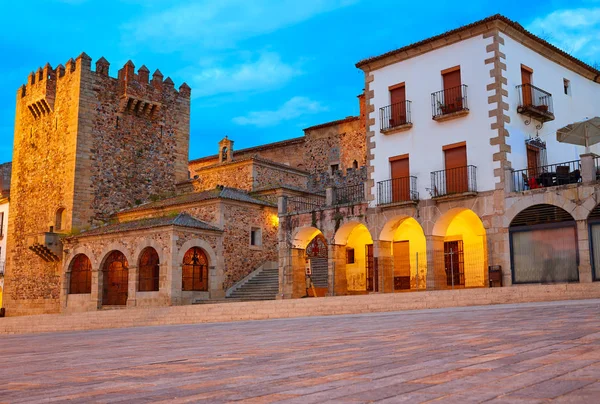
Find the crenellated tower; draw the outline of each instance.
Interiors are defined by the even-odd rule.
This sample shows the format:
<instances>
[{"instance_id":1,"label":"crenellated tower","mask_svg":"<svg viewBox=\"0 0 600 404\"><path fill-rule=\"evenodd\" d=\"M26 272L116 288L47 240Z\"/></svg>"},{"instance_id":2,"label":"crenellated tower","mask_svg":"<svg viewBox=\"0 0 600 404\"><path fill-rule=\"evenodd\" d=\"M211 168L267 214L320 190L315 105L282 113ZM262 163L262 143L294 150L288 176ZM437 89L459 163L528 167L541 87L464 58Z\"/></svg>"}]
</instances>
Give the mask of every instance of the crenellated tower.
<instances>
[{"instance_id":1,"label":"crenellated tower","mask_svg":"<svg viewBox=\"0 0 600 404\"><path fill-rule=\"evenodd\" d=\"M19 88L17 92L11 191L11 213L9 220L8 257L5 278L4 305L8 316L15 315L57 312L59 308L62 251L59 235L77 232L91 225L103 222L114 212L143 202L156 195L164 195L174 192L177 183L187 180L191 89L184 83L176 91L172 79L166 78L157 70L151 75L144 65L136 71L132 61L126 63L115 78L109 75L110 64L105 58L98 59L92 71L90 57L84 53L53 69L49 64L29 75L27 84Z\"/></svg>"}]
</instances>

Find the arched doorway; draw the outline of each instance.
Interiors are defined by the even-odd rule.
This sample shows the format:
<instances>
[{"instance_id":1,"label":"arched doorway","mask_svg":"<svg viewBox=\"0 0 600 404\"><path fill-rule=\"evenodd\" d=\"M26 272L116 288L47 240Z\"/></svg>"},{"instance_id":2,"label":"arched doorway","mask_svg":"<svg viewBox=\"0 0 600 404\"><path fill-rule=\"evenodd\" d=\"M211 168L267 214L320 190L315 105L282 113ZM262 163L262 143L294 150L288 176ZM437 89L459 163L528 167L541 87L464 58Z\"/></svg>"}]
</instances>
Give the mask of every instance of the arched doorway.
<instances>
[{"instance_id":1,"label":"arched doorway","mask_svg":"<svg viewBox=\"0 0 600 404\"><path fill-rule=\"evenodd\" d=\"M112 251L107 257L103 265L103 288L102 305L126 305L128 294L128 263L124 254L119 251Z\"/></svg>"},{"instance_id":2,"label":"arched doorway","mask_svg":"<svg viewBox=\"0 0 600 404\"><path fill-rule=\"evenodd\" d=\"M311 270L311 279L315 287L320 289L325 287L325 293L328 286L328 250L327 243L324 237L320 232L311 240L306 248L306 259L310 262ZM316 292L320 295L319 291Z\"/></svg>"},{"instance_id":3,"label":"arched doorway","mask_svg":"<svg viewBox=\"0 0 600 404\"><path fill-rule=\"evenodd\" d=\"M427 260L426 249L426 239L421 225L412 217L392 218L385 226L380 236L380 241L390 241L390 249L393 278L393 291L400 291L426 289Z\"/></svg>"},{"instance_id":4,"label":"arched doorway","mask_svg":"<svg viewBox=\"0 0 600 404\"><path fill-rule=\"evenodd\" d=\"M140 292L149 291L159 291L159 274L160 270L158 253L153 247L147 247L141 252L138 263L138 289Z\"/></svg>"},{"instance_id":5,"label":"arched doorway","mask_svg":"<svg viewBox=\"0 0 600 404\"><path fill-rule=\"evenodd\" d=\"M355 293L378 292L378 272L375 264L373 240L369 231L365 225L355 222L350 222L342 226L337 232L335 238L335 245L346 246L346 257L345 266L347 289L349 293Z\"/></svg>"},{"instance_id":6,"label":"arched doorway","mask_svg":"<svg viewBox=\"0 0 600 404\"><path fill-rule=\"evenodd\" d=\"M72 260L70 269L69 288L69 294L86 294L91 293L91 277L92 267L90 259L84 254L78 254Z\"/></svg>"},{"instance_id":7,"label":"arched doorway","mask_svg":"<svg viewBox=\"0 0 600 404\"><path fill-rule=\"evenodd\" d=\"M450 210L441 216L436 223L433 230L433 235L436 239L434 245L435 287L443 289L467 287L486 287L487 251L486 232L482 222L478 215L470 209L456 208Z\"/></svg>"},{"instance_id":8,"label":"arched doorway","mask_svg":"<svg viewBox=\"0 0 600 404\"><path fill-rule=\"evenodd\" d=\"M579 280L578 269L578 253L576 223L572 216L562 208L547 204L538 204L525 209L515 216L509 227L510 239L511 264L512 280L513 284L533 283L575 282Z\"/></svg>"},{"instance_id":9,"label":"arched doorway","mask_svg":"<svg viewBox=\"0 0 600 404\"><path fill-rule=\"evenodd\" d=\"M182 264L182 291L209 291L208 260L207 255L201 247L192 247L185 253Z\"/></svg>"}]
</instances>

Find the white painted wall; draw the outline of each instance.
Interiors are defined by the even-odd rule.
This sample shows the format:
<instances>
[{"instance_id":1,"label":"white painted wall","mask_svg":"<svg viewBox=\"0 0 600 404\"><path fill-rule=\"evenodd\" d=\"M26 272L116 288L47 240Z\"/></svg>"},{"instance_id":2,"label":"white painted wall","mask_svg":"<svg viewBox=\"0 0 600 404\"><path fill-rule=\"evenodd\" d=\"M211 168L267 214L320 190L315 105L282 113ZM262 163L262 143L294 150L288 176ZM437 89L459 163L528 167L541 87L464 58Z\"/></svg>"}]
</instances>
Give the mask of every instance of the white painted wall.
<instances>
[{"instance_id":1,"label":"white painted wall","mask_svg":"<svg viewBox=\"0 0 600 404\"><path fill-rule=\"evenodd\" d=\"M370 130L374 131L376 146L373 151L374 159L370 162L374 168L375 187L371 191L375 196L377 191L377 182L391 179L389 157L409 153L410 174L417 177L417 188L421 199L430 199L431 172L444 169L444 154L441 147L466 140L467 146L467 163L477 167L477 182L478 192L495 189L493 154L498 151L498 146L490 146L490 138L497 135L489 127L495 119L489 118L488 112L495 104L489 106L487 85L493 81L489 74L490 66L483 63L489 56L486 51L486 47L493 39L479 36L373 71L374 80L369 84L374 93L374 98L370 102L376 107L369 117L375 119L375 124ZM441 71L457 65L461 65L461 81L468 86L467 95L470 112L467 116L444 122L435 122L432 118L431 94L443 89ZM385 135L380 132L380 108L390 104L390 97L388 87L402 82L406 82L406 99L412 101L411 112L413 128L407 131L389 135ZM372 207L378 202L373 200Z\"/></svg>"},{"instance_id":2,"label":"white painted wall","mask_svg":"<svg viewBox=\"0 0 600 404\"><path fill-rule=\"evenodd\" d=\"M596 116L600 116L600 85L552 61L503 34L505 43L500 50L506 54L507 71L503 73L507 79L507 83L510 123L506 127L510 135L507 139L507 143L511 145L512 150L508 157L512 164L512 168L516 170L527 168L525 140L536 136L537 132L535 120L529 125L523 124L527 117L517 113L519 93L515 87L521 84L521 63L533 69L532 84L552 94L555 120L545 123L539 131L539 137L547 143L547 158L549 164L577 160L584 151L584 147L577 146L556 142L556 130L568 124ZM571 91L570 95L564 95L563 78L570 80ZM592 146L591 151L600 154L600 145Z\"/></svg>"}]
</instances>

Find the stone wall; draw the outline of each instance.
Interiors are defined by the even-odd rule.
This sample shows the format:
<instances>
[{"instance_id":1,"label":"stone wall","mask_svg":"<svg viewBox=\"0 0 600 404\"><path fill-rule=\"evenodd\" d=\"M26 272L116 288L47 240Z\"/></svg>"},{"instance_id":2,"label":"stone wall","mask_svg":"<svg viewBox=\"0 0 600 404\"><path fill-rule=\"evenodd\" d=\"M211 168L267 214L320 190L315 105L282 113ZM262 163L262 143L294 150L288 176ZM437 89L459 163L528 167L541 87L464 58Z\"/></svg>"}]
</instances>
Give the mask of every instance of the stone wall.
<instances>
[{"instance_id":1,"label":"stone wall","mask_svg":"<svg viewBox=\"0 0 600 404\"><path fill-rule=\"evenodd\" d=\"M102 58L96 64L96 71L91 71L91 60L85 53L54 70L48 65L29 76L28 84L18 89L11 182L11 214L9 220L9 256L6 270L5 305L8 315L56 312L59 308L61 262L45 262L28 249L28 235L46 233L52 226L57 232L68 233L105 219L114 211L144 200L151 195L175 190L175 184L187 179L187 161L189 130L189 87L183 85L176 92L170 79L163 81L160 72L155 73L152 82L148 84L148 70L142 66L136 75L130 62L119 72L119 79L108 77L109 64ZM57 228L56 212L64 208L61 229Z\"/></svg>"},{"instance_id":2,"label":"stone wall","mask_svg":"<svg viewBox=\"0 0 600 404\"><path fill-rule=\"evenodd\" d=\"M293 187L305 189L307 186L307 176L305 173L283 167L276 167L269 164L259 163L254 166L253 174L254 184L253 189L261 189L274 187L283 185Z\"/></svg>"},{"instance_id":3,"label":"stone wall","mask_svg":"<svg viewBox=\"0 0 600 404\"><path fill-rule=\"evenodd\" d=\"M328 187L336 187L336 188L361 184L367 180L367 170L365 166L363 166L357 169L351 168L347 169L345 175L342 170L338 170L333 173L333 175L327 172L322 172L310 175L308 182L308 190L315 192L323 191Z\"/></svg>"}]
</instances>

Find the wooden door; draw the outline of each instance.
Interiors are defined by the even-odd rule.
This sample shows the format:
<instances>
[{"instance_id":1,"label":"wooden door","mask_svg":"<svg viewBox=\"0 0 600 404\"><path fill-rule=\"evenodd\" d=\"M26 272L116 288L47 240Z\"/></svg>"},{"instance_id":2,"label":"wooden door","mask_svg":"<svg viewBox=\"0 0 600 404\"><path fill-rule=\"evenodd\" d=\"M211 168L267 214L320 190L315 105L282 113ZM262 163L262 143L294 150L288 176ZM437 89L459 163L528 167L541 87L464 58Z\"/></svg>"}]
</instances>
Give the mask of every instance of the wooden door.
<instances>
[{"instance_id":1,"label":"wooden door","mask_svg":"<svg viewBox=\"0 0 600 404\"><path fill-rule=\"evenodd\" d=\"M103 294L102 305L126 305L128 294L128 266L127 261L124 256L117 254L111 254L107 260L103 272Z\"/></svg>"},{"instance_id":2,"label":"wooden door","mask_svg":"<svg viewBox=\"0 0 600 404\"><path fill-rule=\"evenodd\" d=\"M522 66L521 69L522 84L522 88L523 106L533 106L532 87L531 89L532 79L532 71Z\"/></svg>"},{"instance_id":3,"label":"wooden door","mask_svg":"<svg viewBox=\"0 0 600 404\"><path fill-rule=\"evenodd\" d=\"M463 240L457 241L444 242L445 265L445 269L447 282L447 286L464 286L465 282L464 271L464 257Z\"/></svg>"},{"instance_id":4,"label":"wooden door","mask_svg":"<svg viewBox=\"0 0 600 404\"><path fill-rule=\"evenodd\" d=\"M466 145L462 146L455 147L444 150L445 154L446 194L448 194L468 192L468 173L467 162Z\"/></svg>"},{"instance_id":5,"label":"wooden door","mask_svg":"<svg viewBox=\"0 0 600 404\"><path fill-rule=\"evenodd\" d=\"M410 182L409 175L410 177L409 159L407 155L406 157L395 159L391 161L390 160L392 181L392 202L401 202L410 200Z\"/></svg>"},{"instance_id":6,"label":"wooden door","mask_svg":"<svg viewBox=\"0 0 600 404\"><path fill-rule=\"evenodd\" d=\"M463 99L461 83L461 73L459 68L443 74L444 94L442 113L449 113L462 110L463 106Z\"/></svg>"},{"instance_id":7,"label":"wooden door","mask_svg":"<svg viewBox=\"0 0 600 404\"><path fill-rule=\"evenodd\" d=\"M391 108L390 127L400 126L401 125L406 124L406 99L405 86L401 86L390 90Z\"/></svg>"},{"instance_id":8,"label":"wooden door","mask_svg":"<svg viewBox=\"0 0 600 404\"><path fill-rule=\"evenodd\" d=\"M531 146L527 146L527 157L528 177L530 178L537 177L539 174L540 150L536 148Z\"/></svg>"},{"instance_id":9,"label":"wooden door","mask_svg":"<svg viewBox=\"0 0 600 404\"><path fill-rule=\"evenodd\" d=\"M366 248L365 255L367 289L367 291L376 292L378 291L377 282L377 273L374 262L373 244L369 244L364 247Z\"/></svg>"},{"instance_id":10,"label":"wooden door","mask_svg":"<svg viewBox=\"0 0 600 404\"><path fill-rule=\"evenodd\" d=\"M393 243L394 280L394 290L405 290L410 289L410 245L409 241L399 241Z\"/></svg>"}]
</instances>

